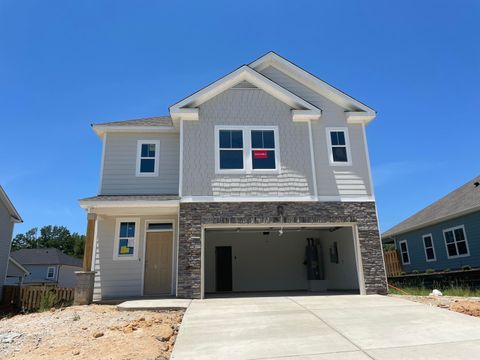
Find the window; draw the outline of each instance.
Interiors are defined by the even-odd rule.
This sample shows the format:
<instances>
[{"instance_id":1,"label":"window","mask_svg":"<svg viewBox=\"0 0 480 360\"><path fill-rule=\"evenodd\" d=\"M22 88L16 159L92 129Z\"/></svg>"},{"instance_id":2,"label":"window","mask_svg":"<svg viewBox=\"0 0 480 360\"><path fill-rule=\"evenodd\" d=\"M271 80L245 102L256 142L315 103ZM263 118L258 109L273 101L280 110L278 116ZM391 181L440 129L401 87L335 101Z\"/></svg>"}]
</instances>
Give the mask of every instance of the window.
<instances>
[{"instance_id":1,"label":"window","mask_svg":"<svg viewBox=\"0 0 480 360\"><path fill-rule=\"evenodd\" d=\"M468 244L465 232L465 229L463 225L456 227L447 229L443 231L448 258L452 258L468 256L470 255L469 252Z\"/></svg>"},{"instance_id":2,"label":"window","mask_svg":"<svg viewBox=\"0 0 480 360\"><path fill-rule=\"evenodd\" d=\"M219 165L221 170L242 170L244 167L243 135L243 130L219 130Z\"/></svg>"},{"instance_id":3,"label":"window","mask_svg":"<svg viewBox=\"0 0 480 360\"><path fill-rule=\"evenodd\" d=\"M160 141L156 140L139 140L137 143L137 163L136 176L158 176L158 166Z\"/></svg>"},{"instance_id":4,"label":"window","mask_svg":"<svg viewBox=\"0 0 480 360\"><path fill-rule=\"evenodd\" d=\"M402 264L406 265L410 264L410 260L407 242L406 240L403 240L399 242L400 252L402 263Z\"/></svg>"},{"instance_id":5,"label":"window","mask_svg":"<svg viewBox=\"0 0 480 360\"><path fill-rule=\"evenodd\" d=\"M260 126L236 127L221 126L215 128L215 149L216 173L241 173L264 172L273 172L279 170L279 156L277 132L277 127L267 126L266 127Z\"/></svg>"},{"instance_id":6,"label":"window","mask_svg":"<svg viewBox=\"0 0 480 360\"><path fill-rule=\"evenodd\" d=\"M54 279L55 277L55 267L53 266L51 266L47 268L47 274L46 278L49 279Z\"/></svg>"},{"instance_id":7,"label":"window","mask_svg":"<svg viewBox=\"0 0 480 360\"><path fill-rule=\"evenodd\" d=\"M269 169L273 170L276 169L275 142L274 131L272 130L251 130L251 145L252 149L251 153L252 161L252 169Z\"/></svg>"},{"instance_id":8,"label":"window","mask_svg":"<svg viewBox=\"0 0 480 360\"><path fill-rule=\"evenodd\" d=\"M138 236L138 219L118 219L116 229L116 236L114 250L114 259L132 259L132 260L137 258Z\"/></svg>"},{"instance_id":9,"label":"window","mask_svg":"<svg viewBox=\"0 0 480 360\"><path fill-rule=\"evenodd\" d=\"M348 130L345 128L327 128L327 140L329 156L329 160L331 165L351 165L351 159L349 143L348 134Z\"/></svg>"},{"instance_id":10,"label":"window","mask_svg":"<svg viewBox=\"0 0 480 360\"><path fill-rule=\"evenodd\" d=\"M150 231L169 231L173 230L173 224L171 223L148 223L147 230Z\"/></svg>"},{"instance_id":11,"label":"window","mask_svg":"<svg viewBox=\"0 0 480 360\"><path fill-rule=\"evenodd\" d=\"M427 263L429 261L436 261L436 257L433 242L433 238L431 234L426 234L428 235L423 235L423 241L426 259Z\"/></svg>"}]
</instances>

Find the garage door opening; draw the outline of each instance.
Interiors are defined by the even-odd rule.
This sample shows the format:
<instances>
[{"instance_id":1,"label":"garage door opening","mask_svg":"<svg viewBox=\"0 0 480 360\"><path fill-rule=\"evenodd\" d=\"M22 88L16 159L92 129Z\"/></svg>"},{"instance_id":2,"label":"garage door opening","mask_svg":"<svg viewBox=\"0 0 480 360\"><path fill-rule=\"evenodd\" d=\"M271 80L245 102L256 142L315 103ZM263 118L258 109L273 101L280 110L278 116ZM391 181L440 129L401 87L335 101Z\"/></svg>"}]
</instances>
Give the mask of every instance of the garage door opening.
<instances>
[{"instance_id":1,"label":"garage door opening","mask_svg":"<svg viewBox=\"0 0 480 360\"><path fill-rule=\"evenodd\" d=\"M309 228L302 227L294 228L273 227L257 228L206 229L204 235L204 291L205 295L218 294L260 292L277 292L294 291L323 292L332 291L339 292L360 293L357 253L353 228L347 227Z\"/></svg>"}]
</instances>

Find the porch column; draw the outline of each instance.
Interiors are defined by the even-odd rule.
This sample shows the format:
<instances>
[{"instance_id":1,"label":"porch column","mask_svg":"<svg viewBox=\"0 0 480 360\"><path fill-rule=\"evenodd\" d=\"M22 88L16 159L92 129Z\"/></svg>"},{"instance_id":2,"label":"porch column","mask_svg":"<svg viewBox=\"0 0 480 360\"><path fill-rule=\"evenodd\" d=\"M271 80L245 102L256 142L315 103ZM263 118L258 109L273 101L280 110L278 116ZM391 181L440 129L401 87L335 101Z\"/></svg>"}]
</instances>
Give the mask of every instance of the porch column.
<instances>
[{"instance_id":1,"label":"porch column","mask_svg":"<svg viewBox=\"0 0 480 360\"><path fill-rule=\"evenodd\" d=\"M79 271L75 272L76 276L76 283L74 299L74 305L87 305L92 303L95 271L91 271L92 265L93 246L97 216L93 213L88 213L87 218L87 227L83 263L83 271Z\"/></svg>"}]
</instances>

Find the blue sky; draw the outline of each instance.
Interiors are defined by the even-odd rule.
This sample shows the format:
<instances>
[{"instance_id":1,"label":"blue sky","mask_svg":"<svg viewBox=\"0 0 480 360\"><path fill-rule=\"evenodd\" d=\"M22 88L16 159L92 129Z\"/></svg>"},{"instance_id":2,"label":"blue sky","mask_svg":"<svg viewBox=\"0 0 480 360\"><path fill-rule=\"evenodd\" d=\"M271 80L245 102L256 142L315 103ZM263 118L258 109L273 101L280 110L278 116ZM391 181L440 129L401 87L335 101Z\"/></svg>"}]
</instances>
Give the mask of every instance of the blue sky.
<instances>
[{"instance_id":1,"label":"blue sky","mask_svg":"<svg viewBox=\"0 0 480 360\"><path fill-rule=\"evenodd\" d=\"M479 174L480 43L480 3L476 1L274 1L70 1L31 1L1 0L0 8L0 181L26 222L15 228L16 233L47 224L64 225L74 231L85 232L85 215L77 200L98 193L101 142L90 129L90 123L168 114L168 106L237 67L273 50L376 109L379 115L367 130L381 229L386 229Z\"/></svg>"}]
</instances>

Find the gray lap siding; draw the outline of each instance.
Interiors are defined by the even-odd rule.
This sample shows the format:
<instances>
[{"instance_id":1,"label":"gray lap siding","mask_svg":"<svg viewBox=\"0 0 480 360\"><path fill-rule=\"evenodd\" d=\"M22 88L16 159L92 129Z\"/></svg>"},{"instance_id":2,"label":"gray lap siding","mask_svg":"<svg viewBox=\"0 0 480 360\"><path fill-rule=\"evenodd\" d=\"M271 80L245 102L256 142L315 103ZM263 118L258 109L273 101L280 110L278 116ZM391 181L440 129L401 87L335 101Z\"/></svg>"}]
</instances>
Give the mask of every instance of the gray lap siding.
<instances>
[{"instance_id":1,"label":"gray lap siding","mask_svg":"<svg viewBox=\"0 0 480 360\"><path fill-rule=\"evenodd\" d=\"M358 233L366 294L386 293L387 289L383 258L378 229L375 202L243 202L215 203L184 203L180 205L179 226L178 271L177 296L188 298L201 298L201 244L202 226L209 224L268 224L281 222L277 209L280 204L284 209L283 222L288 224L297 223L310 223L322 225L328 223L357 223Z\"/></svg>"}]
</instances>

